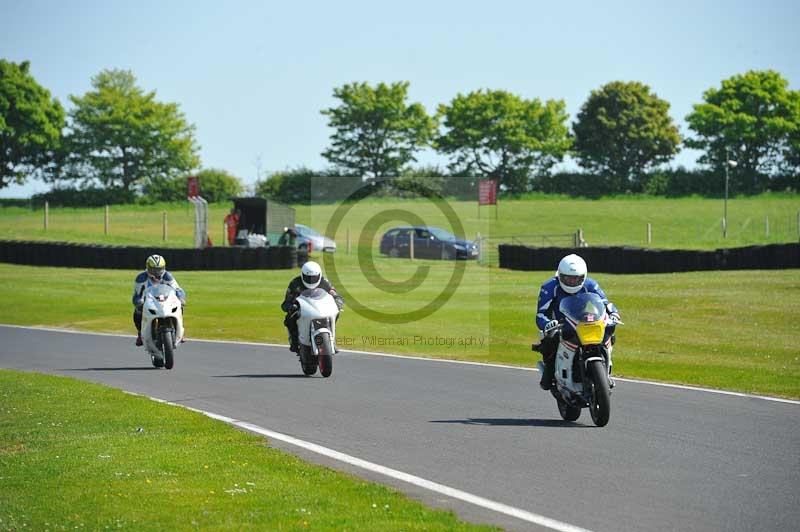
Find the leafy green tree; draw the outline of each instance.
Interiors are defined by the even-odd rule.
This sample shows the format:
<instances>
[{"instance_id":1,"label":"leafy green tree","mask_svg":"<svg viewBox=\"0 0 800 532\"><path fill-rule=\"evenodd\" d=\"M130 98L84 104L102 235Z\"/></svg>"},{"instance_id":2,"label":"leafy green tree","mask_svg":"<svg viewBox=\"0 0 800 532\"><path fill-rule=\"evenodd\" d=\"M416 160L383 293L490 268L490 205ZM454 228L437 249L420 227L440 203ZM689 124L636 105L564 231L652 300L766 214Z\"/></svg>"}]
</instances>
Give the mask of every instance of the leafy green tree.
<instances>
[{"instance_id":1,"label":"leafy green tree","mask_svg":"<svg viewBox=\"0 0 800 532\"><path fill-rule=\"evenodd\" d=\"M240 179L234 176L225 170L208 168L191 175L198 178L201 196L209 202L223 202L240 195L244 192L244 187ZM176 201L185 200L187 196L189 174L176 177L161 177L153 178L144 185L144 197L150 201Z\"/></svg>"},{"instance_id":2,"label":"leafy green tree","mask_svg":"<svg viewBox=\"0 0 800 532\"><path fill-rule=\"evenodd\" d=\"M65 143L67 172L61 178L82 178L87 181L96 180L108 187L119 186L127 191L153 180L175 177L186 173L199 165L198 148L194 136L194 126L188 123L177 104L157 102L155 91L147 92L136 86L135 76L129 71L119 70L104 70L92 79L93 90L80 97L70 96L74 107L69 113L69 130Z\"/></svg>"},{"instance_id":3,"label":"leafy green tree","mask_svg":"<svg viewBox=\"0 0 800 532\"><path fill-rule=\"evenodd\" d=\"M59 102L51 97L49 91L39 85L29 72L29 62L15 63L0 59L0 190L12 183L23 184L28 176L47 177L53 170L55 155L60 143L62 130L65 122L65 113Z\"/></svg>"},{"instance_id":4,"label":"leafy green tree","mask_svg":"<svg viewBox=\"0 0 800 532\"><path fill-rule=\"evenodd\" d=\"M305 167L301 167L296 169L274 172L266 176L265 180L256 182L255 189L256 196L267 198L286 203L299 204L309 204L311 200L311 190L316 179L320 178L320 173Z\"/></svg>"},{"instance_id":5,"label":"leafy green tree","mask_svg":"<svg viewBox=\"0 0 800 532\"><path fill-rule=\"evenodd\" d=\"M420 103L406 104L409 82L395 82L390 85L381 82L374 88L366 83L352 83L334 89L334 97L341 102L338 106L322 110L322 114L329 117L329 126L334 129L331 139L331 146L321 154L345 173L366 177L398 176L409 162L416 161L414 153L428 144L435 131L435 123Z\"/></svg>"},{"instance_id":6,"label":"leafy green tree","mask_svg":"<svg viewBox=\"0 0 800 532\"><path fill-rule=\"evenodd\" d=\"M790 97L791 115L795 117L795 124L797 125L789 135L783 151L783 158L780 170L785 176L792 176L800 178L800 91L791 91Z\"/></svg>"},{"instance_id":7,"label":"leafy green tree","mask_svg":"<svg viewBox=\"0 0 800 532\"><path fill-rule=\"evenodd\" d=\"M405 192L407 196L415 196L430 197L431 195L440 196L445 194L444 186L447 179L447 174L440 167L433 165L429 165L412 168L410 167L405 169L401 176L398 177L395 184L398 189Z\"/></svg>"},{"instance_id":8,"label":"leafy green tree","mask_svg":"<svg viewBox=\"0 0 800 532\"><path fill-rule=\"evenodd\" d=\"M720 88L710 88L703 95L704 103L694 105L694 110L685 118L696 137L686 140L686 146L705 151L698 161L707 165L721 175L724 171L727 157L737 161L738 165L730 170L732 186L740 191L755 192L763 190L769 177L785 171L796 172L798 161L793 155L792 145L797 145L800 126L800 91L788 89L788 81L774 70L751 71L723 80Z\"/></svg>"},{"instance_id":9,"label":"leafy green tree","mask_svg":"<svg viewBox=\"0 0 800 532\"><path fill-rule=\"evenodd\" d=\"M648 86L639 82L613 81L592 92L582 107L573 126L574 138L574 150L580 165L589 171L603 175L614 193L623 191L632 183L637 187L642 186L647 171L672 159L678 150L681 140L678 129L668 113L670 105L652 92Z\"/></svg>"},{"instance_id":10,"label":"leafy green tree","mask_svg":"<svg viewBox=\"0 0 800 532\"><path fill-rule=\"evenodd\" d=\"M553 165L562 160L571 144L566 124L567 116L563 100L548 100L544 104L538 99L527 100L503 90L478 90L465 95L459 94L447 105L440 105L438 115L443 118L443 125L446 131L436 139L436 147L439 152L451 157L450 169L454 173L476 173L497 179L510 191L516 193L528 190L532 174L549 172Z\"/></svg>"},{"instance_id":11,"label":"leafy green tree","mask_svg":"<svg viewBox=\"0 0 800 532\"><path fill-rule=\"evenodd\" d=\"M331 203L345 199L362 185L362 177L357 175L341 176L333 170L318 171L304 167L270 173L263 181L256 182L255 191L257 196L293 204Z\"/></svg>"}]
</instances>

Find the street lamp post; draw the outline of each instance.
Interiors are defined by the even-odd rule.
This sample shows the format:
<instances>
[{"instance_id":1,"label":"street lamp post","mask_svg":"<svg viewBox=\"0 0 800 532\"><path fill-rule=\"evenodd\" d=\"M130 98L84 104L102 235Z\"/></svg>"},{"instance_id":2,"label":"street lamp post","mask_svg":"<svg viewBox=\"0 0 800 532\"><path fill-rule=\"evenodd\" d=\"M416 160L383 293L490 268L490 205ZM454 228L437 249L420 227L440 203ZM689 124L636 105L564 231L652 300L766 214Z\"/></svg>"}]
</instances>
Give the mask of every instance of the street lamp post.
<instances>
[{"instance_id":1,"label":"street lamp post","mask_svg":"<svg viewBox=\"0 0 800 532\"><path fill-rule=\"evenodd\" d=\"M725 179L724 203L723 226L723 238L727 238L727 230L728 226L727 219L727 207L729 184L729 167L737 167L737 161L729 159L729 155L726 147Z\"/></svg>"}]
</instances>

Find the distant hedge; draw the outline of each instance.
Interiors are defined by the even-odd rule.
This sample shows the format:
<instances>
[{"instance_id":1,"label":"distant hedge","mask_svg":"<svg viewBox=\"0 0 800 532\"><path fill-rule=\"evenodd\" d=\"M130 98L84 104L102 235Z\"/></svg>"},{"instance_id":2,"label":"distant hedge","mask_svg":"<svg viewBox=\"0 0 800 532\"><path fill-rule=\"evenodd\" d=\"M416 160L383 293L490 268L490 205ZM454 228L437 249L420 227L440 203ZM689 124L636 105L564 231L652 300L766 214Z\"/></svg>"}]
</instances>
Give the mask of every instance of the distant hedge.
<instances>
[{"instance_id":1,"label":"distant hedge","mask_svg":"<svg viewBox=\"0 0 800 532\"><path fill-rule=\"evenodd\" d=\"M467 200L476 199L479 177L471 176L449 175L435 166L411 171L378 187L371 186L372 181L353 176L338 177L328 172L319 172L305 168L273 173L268 179L255 183L256 195L289 204L322 204L344 201L356 190L355 197L413 197L419 195L418 190L428 190L445 197ZM706 197L721 197L724 193L724 175L701 169L691 170L678 168L659 170L649 173L641 181L628 183L625 190L618 190L614 180L601 175L579 172L564 172L532 177L529 186L531 192L593 198L618 194L632 193L656 196L679 197L695 195ZM97 207L116 204L149 203L156 201L172 201L185 199L186 177L174 180L150 183L144 190L144 195L118 188L57 188L45 193L36 194L30 199L0 200L2 206L41 207L47 200L51 206L78 207ZM208 175L201 179L202 193L209 202L224 201L242 187L235 177L224 175L223 171L207 170ZM800 175L770 177L762 190L800 192ZM731 197L749 193L730 182Z\"/></svg>"},{"instance_id":2,"label":"distant hedge","mask_svg":"<svg viewBox=\"0 0 800 532\"><path fill-rule=\"evenodd\" d=\"M612 183L616 181L600 175L580 172L563 172L533 178L531 186L534 191L552 194L563 194L571 196L596 197L629 192L647 194L655 196L680 197L695 195L707 197L721 197L724 193L725 175L701 169L690 170L680 167L676 169L667 169L654 171L646 175L642 181L628 183L625 190L615 189ZM771 177L766 183L766 188L758 193L768 190L775 191L800 191L800 175ZM738 188L735 183L729 182L730 195L739 195L750 192Z\"/></svg>"},{"instance_id":3,"label":"distant hedge","mask_svg":"<svg viewBox=\"0 0 800 532\"><path fill-rule=\"evenodd\" d=\"M130 204L135 202L137 197L134 191L117 188L88 187L83 189L71 188L55 188L48 192L33 195L30 202L34 206L42 206L46 201L51 206L76 207L98 207L106 205L123 204Z\"/></svg>"}]
</instances>

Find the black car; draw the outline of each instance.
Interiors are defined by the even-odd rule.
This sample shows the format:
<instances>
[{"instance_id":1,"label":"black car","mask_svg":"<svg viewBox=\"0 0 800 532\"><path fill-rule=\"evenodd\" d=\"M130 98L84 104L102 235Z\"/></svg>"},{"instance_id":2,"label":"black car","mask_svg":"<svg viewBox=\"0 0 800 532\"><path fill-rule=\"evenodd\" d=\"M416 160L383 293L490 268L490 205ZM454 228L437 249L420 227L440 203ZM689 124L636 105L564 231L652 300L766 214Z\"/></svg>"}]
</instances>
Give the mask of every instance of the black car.
<instances>
[{"instance_id":1,"label":"black car","mask_svg":"<svg viewBox=\"0 0 800 532\"><path fill-rule=\"evenodd\" d=\"M453 260L458 259L476 259L478 255L478 246L474 242L457 238L449 232L439 228L422 226L414 227L407 226L392 228L383 235L380 245L380 252L391 257L410 257L410 240L412 233L414 240L414 257L419 258Z\"/></svg>"}]
</instances>

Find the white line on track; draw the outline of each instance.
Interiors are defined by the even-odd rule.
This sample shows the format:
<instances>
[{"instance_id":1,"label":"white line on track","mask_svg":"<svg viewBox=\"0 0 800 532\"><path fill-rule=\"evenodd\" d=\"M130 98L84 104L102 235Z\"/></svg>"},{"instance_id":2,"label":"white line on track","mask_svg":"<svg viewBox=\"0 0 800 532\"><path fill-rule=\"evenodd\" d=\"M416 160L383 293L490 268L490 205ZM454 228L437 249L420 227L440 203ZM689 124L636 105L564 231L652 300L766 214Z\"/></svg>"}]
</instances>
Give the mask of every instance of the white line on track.
<instances>
[{"instance_id":1,"label":"white line on track","mask_svg":"<svg viewBox=\"0 0 800 532\"><path fill-rule=\"evenodd\" d=\"M200 413L212 418L242 429L307 450L312 452L362 469L408 483L470 504L560 532L592 532L586 529L488 499L407 473L393 469L346 454L326 447L252 424L225 416L152 397L148 397L155 401L176 406Z\"/></svg>"},{"instance_id":2,"label":"white line on track","mask_svg":"<svg viewBox=\"0 0 800 532\"><path fill-rule=\"evenodd\" d=\"M410 474L371 462L310 442L229 417L150 396L144 396L154 401L175 406L206 415L211 418L254 433L298 447L335 460L398 480L496 512L561 532L592 532L586 529L488 499ZM130 395L143 396L137 393L124 391Z\"/></svg>"},{"instance_id":3,"label":"white line on track","mask_svg":"<svg viewBox=\"0 0 800 532\"><path fill-rule=\"evenodd\" d=\"M693 386L642 380L627 378L615 377L616 381L684 390L709 393L736 397L747 398L790 404L800 405L800 401L788 399L715 389ZM536 368L529 368L516 366L478 362L393 354L367 351L342 350L339 355L346 354L365 355L421 361L454 364L468 365L525 371L539 372ZM40 330L52 332L117 337L132 338L133 335L114 333L104 333L45 327L41 327L1 324L0 327ZM190 338L189 342L197 342L286 348L286 344L279 344L255 342L201 339Z\"/></svg>"}]
</instances>

